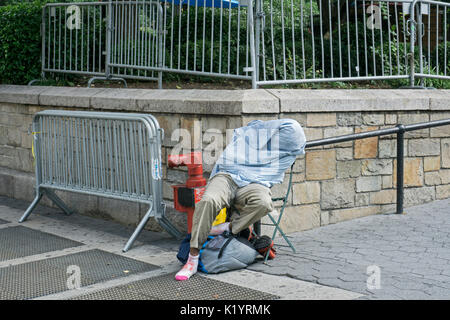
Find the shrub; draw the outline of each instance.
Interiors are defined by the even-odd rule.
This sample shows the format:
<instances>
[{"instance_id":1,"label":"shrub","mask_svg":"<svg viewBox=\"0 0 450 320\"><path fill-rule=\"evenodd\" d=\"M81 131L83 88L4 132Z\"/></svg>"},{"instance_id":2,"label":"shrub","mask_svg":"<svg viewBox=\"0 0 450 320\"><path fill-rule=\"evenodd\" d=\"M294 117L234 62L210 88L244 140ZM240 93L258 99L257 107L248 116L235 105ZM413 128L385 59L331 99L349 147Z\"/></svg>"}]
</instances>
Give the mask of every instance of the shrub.
<instances>
[{"instance_id":1,"label":"shrub","mask_svg":"<svg viewBox=\"0 0 450 320\"><path fill-rule=\"evenodd\" d=\"M24 84L33 79L39 77L40 70L41 39L39 34L41 19L41 1L37 0L35 1L12 4L4 6L0 6L0 83L7 83Z\"/></svg>"}]
</instances>

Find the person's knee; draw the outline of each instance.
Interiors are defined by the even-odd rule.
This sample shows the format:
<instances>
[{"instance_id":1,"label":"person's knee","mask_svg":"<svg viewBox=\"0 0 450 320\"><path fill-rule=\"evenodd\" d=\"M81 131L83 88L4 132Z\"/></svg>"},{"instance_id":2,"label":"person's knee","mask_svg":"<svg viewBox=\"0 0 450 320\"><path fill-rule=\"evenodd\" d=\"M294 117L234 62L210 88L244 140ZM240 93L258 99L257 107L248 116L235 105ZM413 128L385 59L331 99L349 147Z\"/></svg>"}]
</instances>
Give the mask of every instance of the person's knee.
<instances>
[{"instance_id":1,"label":"person's knee","mask_svg":"<svg viewBox=\"0 0 450 320\"><path fill-rule=\"evenodd\" d=\"M258 209L265 214L269 213L269 212L273 211L273 204L272 200L270 196L255 196L248 199L247 198L246 204Z\"/></svg>"},{"instance_id":2,"label":"person's knee","mask_svg":"<svg viewBox=\"0 0 450 320\"><path fill-rule=\"evenodd\" d=\"M219 201L216 197L205 194L202 198L196 205L197 206L204 206L215 209L220 207L220 205Z\"/></svg>"},{"instance_id":3,"label":"person's knee","mask_svg":"<svg viewBox=\"0 0 450 320\"><path fill-rule=\"evenodd\" d=\"M266 213L272 212L274 208L272 200L270 197L264 197L260 199L260 205Z\"/></svg>"}]
</instances>

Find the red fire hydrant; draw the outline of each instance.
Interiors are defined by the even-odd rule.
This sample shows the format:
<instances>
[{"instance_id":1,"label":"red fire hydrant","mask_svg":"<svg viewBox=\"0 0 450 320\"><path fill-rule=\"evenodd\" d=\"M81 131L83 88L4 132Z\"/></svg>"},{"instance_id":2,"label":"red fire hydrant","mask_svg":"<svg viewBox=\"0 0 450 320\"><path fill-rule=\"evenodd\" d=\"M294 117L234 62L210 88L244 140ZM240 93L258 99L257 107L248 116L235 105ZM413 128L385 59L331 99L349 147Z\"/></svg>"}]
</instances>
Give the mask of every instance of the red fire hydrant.
<instances>
[{"instance_id":1,"label":"red fire hydrant","mask_svg":"<svg viewBox=\"0 0 450 320\"><path fill-rule=\"evenodd\" d=\"M168 166L172 168L174 167L185 166L188 168L188 178L185 184L179 185L172 185L174 196L174 206L177 211L186 212L188 216L187 218L188 224L188 233L191 233L193 216L195 208L195 204L200 201L205 190L206 180L203 176L202 157L202 152L192 152L188 154L174 155L168 155Z\"/></svg>"}]
</instances>

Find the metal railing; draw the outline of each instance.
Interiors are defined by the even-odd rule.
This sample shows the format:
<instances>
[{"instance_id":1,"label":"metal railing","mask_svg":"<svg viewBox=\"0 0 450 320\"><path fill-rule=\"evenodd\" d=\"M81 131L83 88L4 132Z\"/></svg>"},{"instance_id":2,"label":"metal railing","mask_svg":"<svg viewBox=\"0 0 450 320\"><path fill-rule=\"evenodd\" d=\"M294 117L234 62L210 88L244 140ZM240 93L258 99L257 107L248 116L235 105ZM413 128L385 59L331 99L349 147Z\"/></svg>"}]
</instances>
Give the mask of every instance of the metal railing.
<instances>
[{"instance_id":1,"label":"metal railing","mask_svg":"<svg viewBox=\"0 0 450 320\"><path fill-rule=\"evenodd\" d=\"M181 237L180 233L165 216L165 206L163 202L161 172L161 144L163 132L155 118L150 115L118 113L69 111L48 110L37 113L33 120L33 152L35 156L36 180L36 197L19 221L24 222L45 193L48 197L68 215L72 212L54 192L54 190L62 190L137 202L148 204L149 208L125 246L123 250L127 252L151 216L174 237Z\"/></svg>"},{"instance_id":2,"label":"metal railing","mask_svg":"<svg viewBox=\"0 0 450 320\"><path fill-rule=\"evenodd\" d=\"M396 127L365 132L334 137L310 141L306 143L306 149L328 145L363 139L382 136L392 135L396 134L397 147L397 153L396 157L397 161L397 194L396 213L400 214L403 213L404 185L404 136L406 132L442 126L446 125L450 125L450 119L445 119L443 120L439 120L428 122L406 125L398 124Z\"/></svg>"},{"instance_id":3,"label":"metal railing","mask_svg":"<svg viewBox=\"0 0 450 320\"><path fill-rule=\"evenodd\" d=\"M157 80L161 89L163 73L177 73L234 79L250 80L254 88L265 85L317 82L396 79L409 79L411 87L417 84L415 80L429 78L450 79L450 23L450 3L426 0L306 0L110 0L101 2L52 3L44 6L42 14L42 73L66 73L87 75L93 77L89 83L97 79L134 79Z\"/></svg>"}]
</instances>

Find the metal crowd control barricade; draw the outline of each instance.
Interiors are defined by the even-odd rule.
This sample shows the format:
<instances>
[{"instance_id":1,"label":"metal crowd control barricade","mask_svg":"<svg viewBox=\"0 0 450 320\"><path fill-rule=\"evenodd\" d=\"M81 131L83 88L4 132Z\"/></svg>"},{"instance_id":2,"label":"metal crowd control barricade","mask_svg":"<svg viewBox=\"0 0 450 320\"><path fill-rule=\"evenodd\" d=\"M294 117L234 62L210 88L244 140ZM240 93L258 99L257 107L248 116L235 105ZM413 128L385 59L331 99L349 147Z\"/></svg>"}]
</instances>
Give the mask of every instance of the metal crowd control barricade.
<instances>
[{"instance_id":1,"label":"metal crowd control barricade","mask_svg":"<svg viewBox=\"0 0 450 320\"><path fill-rule=\"evenodd\" d=\"M46 73L72 74L90 76L92 80L103 78L114 80L122 80L126 84L125 80L113 76L108 65L109 56L111 51L111 37L109 31L112 27L109 17L111 10L110 2L91 2L47 3L42 9L41 36L41 77L45 78ZM31 84L39 80L32 80Z\"/></svg>"},{"instance_id":2,"label":"metal crowd control barricade","mask_svg":"<svg viewBox=\"0 0 450 320\"><path fill-rule=\"evenodd\" d=\"M450 3L421 0L395 0L255 0L256 15L255 26L256 33L257 85L346 81L402 79L415 79L413 77L450 79L446 76L450 70L447 62L448 24Z\"/></svg>"},{"instance_id":3,"label":"metal crowd control barricade","mask_svg":"<svg viewBox=\"0 0 450 320\"><path fill-rule=\"evenodd\" d=\"M162 72L179 73L236 79L251 80L254 73L254 41L252 0L110 0L101 2L97 1L46 4L42 11L42 79L48 73L71 74L90 76L89 86L96 80L121 80L126 85L126 79L156 80L162 89Z\"/></svg>"},{"instance_id":4,"label":"metal crowd control barricade","mask_svg":"<svg viewBox=\"0 0 450 320\"><path fill-rule=\"evenodd\" d=\"M165 216L165 206L163 202L161 168L161 144L163 132L154 116L143 114L48 110L35 114L33 121L33 147L35 158L36 180L36 197L19 222L25 221L45 193L66 215L72 212L55 193L54 190L69 191L148 204L149 208L122 251L128 250L148 221L152 216L171 235L180 239L182 235Z\"/></svg>"},{"instance_id":5,"label":"metal crowd control barricade","mask_svg":"<svg viewBox=\"0 0 450 320\"><path fill-rule=\"evenodd\" d=\"M429 0L109 0L97 1L45 4L42 14L42 73L64 73L90 76L89 86L96 79L121 80L126 84L125 79L157 80L161 89L163 73L173 73L244 80L251 80L253 88L264 85L348 81L408 79L412 88L416 85L415 79L421 79L422 87L426 78L450 80L450 28L450 3Z\"/></svg>"}]
</instances>

